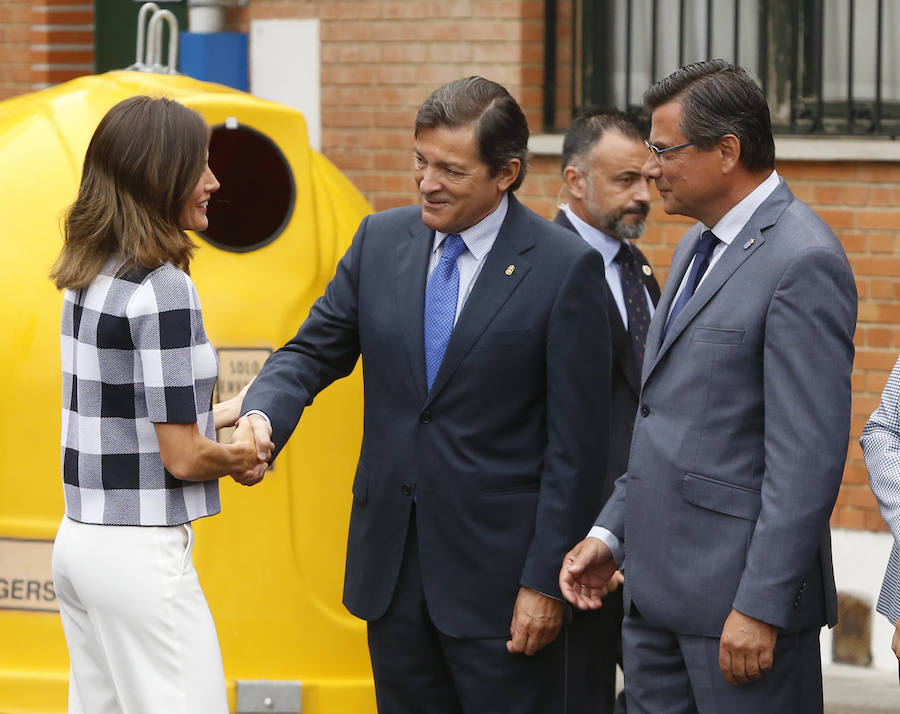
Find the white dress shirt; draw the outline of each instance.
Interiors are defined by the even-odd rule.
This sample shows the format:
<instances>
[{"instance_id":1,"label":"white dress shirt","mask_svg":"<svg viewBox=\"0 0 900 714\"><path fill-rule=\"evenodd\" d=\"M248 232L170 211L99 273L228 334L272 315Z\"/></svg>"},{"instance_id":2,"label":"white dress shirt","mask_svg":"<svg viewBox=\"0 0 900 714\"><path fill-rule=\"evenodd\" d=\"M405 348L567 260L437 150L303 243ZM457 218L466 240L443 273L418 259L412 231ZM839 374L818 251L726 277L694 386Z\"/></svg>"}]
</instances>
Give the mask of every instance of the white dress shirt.
<instances>
[{"instance_id":1,"label":"white dress shirt","mask_svg":"<svg viewBox=\"0 0 900 714\"><path fill-rule=\"evenodd\" d=\"M568 204L563 204L558 207L563 211L580 236L592 247L600 253L604 259L606 280L616 304L624 326L627 332L629 326L627 312L621 284L620 265L615 260L621 246L621 242L596 228L584 221L574 213ZM652 300L645 285L644 290L651 318L655 310Z\"/></svg>"},{"instance_id":2,"label":"white dress shirt","mask_svg":"<svg viewBox=\"0 0 900 714\"><path fill-rule=\"evenodd\" d=\"M744 228L752 216L762 203L768 198L778 185L780 180L774 169L771 174L749 194L725 214L711 229L713 233L720 241L714 248L708 267L697 285L698 288L710 273L727 248ZM670 310L676 303L685 286L693 265L693 258L683 277L678 290L671 303ZM703 231L710 228L701 222Z\"/></svg>"},{"instance_id":3,"label":"white dress shirt","mask_svg":"<svg viewBox=\"0 0 900 714\"><path fill-rule=\"evenodd\" d=\"M459 271L459 286L457 307L454 324L457 320L498 234L506 215L508 207L508 198L505 192L498 207L475 225L459 233L467 249L456 258ZM429 261L428 272L429 278L440 260L447 233L436 231Z\"/></svg>"}]
</instances>

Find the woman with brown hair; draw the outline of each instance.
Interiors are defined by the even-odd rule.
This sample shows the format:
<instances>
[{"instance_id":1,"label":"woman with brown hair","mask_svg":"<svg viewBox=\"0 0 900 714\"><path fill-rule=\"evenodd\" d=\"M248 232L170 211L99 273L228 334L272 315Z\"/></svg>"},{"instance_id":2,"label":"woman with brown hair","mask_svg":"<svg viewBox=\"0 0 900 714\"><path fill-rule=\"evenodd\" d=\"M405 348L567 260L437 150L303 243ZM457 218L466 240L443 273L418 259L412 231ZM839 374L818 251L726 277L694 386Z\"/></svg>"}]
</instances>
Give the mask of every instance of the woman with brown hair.
<instances>
[{"instance_id":1,"label":"woman with brown hair","mask_svg":"<svg viewBox=\"0 0 900 714\"><path fill-rule=\"evenodd\" d=\"M65 512L54 546L53 575L71 662L69 712L227 712L224 672L215 627L191 559L193 539L191 520L219 513L218 477L249 472L244 485L256 484L264 471L254 468L268 458L271 444L255 444L247 423L238 424L232 444L217 444L214 429L235 424L242 396L211 406L218 369L216 354L204 331L199 298L187 270L194 246L184 231L207 228L207 201L219 186L207 163L208 129L199 114L170 99L138 96L119 103L100 121L87 150L79 193L66 218L64 247L50 274L57 287L65 290L61 334L63 383L62 460Z\"/></svg>"}]
</instances>

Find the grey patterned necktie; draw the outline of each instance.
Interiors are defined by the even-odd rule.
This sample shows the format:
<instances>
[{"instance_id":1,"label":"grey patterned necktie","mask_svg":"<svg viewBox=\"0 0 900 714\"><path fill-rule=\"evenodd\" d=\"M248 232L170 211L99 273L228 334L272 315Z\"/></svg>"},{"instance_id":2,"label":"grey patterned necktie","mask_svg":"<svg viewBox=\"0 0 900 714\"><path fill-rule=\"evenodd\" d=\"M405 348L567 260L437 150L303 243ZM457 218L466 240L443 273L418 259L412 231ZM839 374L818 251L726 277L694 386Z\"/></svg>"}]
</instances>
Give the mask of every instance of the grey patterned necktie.
<instances>
[{"instance_id":1,"label":"grey patterned necktie","mask_svg":"<svg viewBox=\"0 0 900 714\"><path fill-rule=\"evenodd\" d=\"M643 281L640 276L638 265L633 252L629 244L623 242L614 260L619 264L619 272L622 291L625 304L628 322L628 332L631 339L631 344L638 362L643 362L645 346L650 320L650 311Z\"/></svg>"}]
</instances>

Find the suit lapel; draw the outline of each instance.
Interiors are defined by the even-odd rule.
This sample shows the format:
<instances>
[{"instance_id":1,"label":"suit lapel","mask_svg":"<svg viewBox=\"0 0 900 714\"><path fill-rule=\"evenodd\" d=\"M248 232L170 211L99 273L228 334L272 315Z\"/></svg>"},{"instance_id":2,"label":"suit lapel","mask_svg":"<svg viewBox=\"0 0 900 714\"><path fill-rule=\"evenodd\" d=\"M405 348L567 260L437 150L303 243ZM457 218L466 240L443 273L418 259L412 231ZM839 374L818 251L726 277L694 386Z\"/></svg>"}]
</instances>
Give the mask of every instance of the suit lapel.
<instances>
[{"instance_id":1,"label":"suit lapel","mask_svg":"<svg viewBox=\"0 0 900 714\"><path fill-rule=\"evenodd\" d=\"M640 385L640 377L639 366L627 331L623 323L622 318L611 291L607 285L608 318L610 325L610 333L612 350L618 363L621 367L627 381L635 393L639 393Z\"/></svg>"},{"instance_id":2,"label":"suit lapel","mask_svg":"<svg viewBox=\"0 0 900 714\"><path fill-rule=\"evenodd\" d=\"M644 382L672 345L704 307L731 277L766 241L766 230L771 227L793 199L793 195L782 180L771 196L767 198L728 247L675 320L664 340L662 333L672 301L694 252L701 233L700 227L695 228L695 234L690 242L690 251L680 260L678 270L671 273L660 302L660 311L665 310L659 320L655 320L654 338L660 345L649 368L644 370Z\"/></svg>"},{"instance_id":3,"label":"suit lapel","mask_svg":"<svg viewBox=\"0 0 900 714\"><path fill-rule=\"evenodd\" d=\"M523 258L523 253L533 246L528 216L513 195L509 193L509 205L505 220L479 274L453 330L442 362L426 401L427 406L446 384L462 360L493 319L495 315L531 269L531 264ZM424 385L424 363L422 369Z\"/></svg>"},{"instance_id":4,"label":"suit lapel","mask_svg":"<svg viewBox=\"0 0 900 714\"><path fill-rule=\"evenodd\" d=\"M663 341L663 333L667 317L673 303L674 297L694 254L701 232L699 226L692 229L693 235L689 232L683 240L688 246L688 250L681 254L677 250L664 287L657 304L653 319L649 328L645 351L642 381L646 381L646 376L653 364L658 360Z\"/></svg>"},{"instance_id":5,"label":"suit lapel","mask_svg":"<svg viewBox=\"0 0 900 714\"><path fill-rule=\"evenodd\" d=\"M563 210L559 210L557 214L554 219L554 223L563 227L573 232L577 233L577 230L572 224Z\"/></svg>"},{"instance_id":6,"label":"suit lapel","mask_svg":"<svg viewBox=\"0 0 900 714\"><path fill-rule=\"evenodd\" d=\"M632 247L636 255L637 260L645 276L643 281L655 310L657 310L661 297L660 287L656 279L651 266L641 251L635 247L633 242ZM634 390L635 394L639 396L641 384L641 372L643 364L638 362L635 356L630 364L632 368L627 372L628 378ZM644 360L647 361L650 345L650 336L648 331L647 343L645 346L645 351Z\"/></svg>"},{"instance_id":7,"label":"suit lapel","mask_svg":"<svg viewBox=\"0 0 900 714\"><path fill-rule=\"evenodd\" d=\"M607 284L608 317L610 326L612 350L621 368L626 380L636 395L640 392L640 366L631 344L631 340L624 325L613 295ZM644 281L654 306L659 299L659 287L652 275ZM564 211L559 211L553 222L578 234L577 230L568 218ZM640 266L649 265L641 252L635 249L635 256Z\"/></svg>"},{"instance_id":8,"label":"suit lapel","mask_svg":"<svg viewBox=\"0 0 900 714\"><path fill-rule=\"evenodd\" d=\"M734 273L765 241L757 227L748 224L727 248L673 323L663 342L659 356L662 357L674 340L676 340L699 312ZM752 237L754 242L746 249L742 248L746 241Z\"/></svg>"},{"instance_id":9,"label":"suit lapel","mask_svg":"<svg viewBox=\"0 0 900 714\"><path fill-rule=\"evenodd\" d=\"M396 248L397 258L396 262L397 268L395 290L400 325L410 364L412 377L422 400L426 397L425 385L424 342L424 297L429 255L433 246L434 232L418 221L409 227L409 237L399 242Z\"/></svg>"},{"instance_id":10,"label":"suit lapel","mask_svg":"<svg viewBox=\"0 0 900 714\"><path fill-rule=\"evenodd\" d=\"M632 242L632 249L644 275L643 282L649 294L654 307L658 304L660 297L660 288L657 281L654 276L652 268L644 255Z\"/></svg>"}]
</instances>

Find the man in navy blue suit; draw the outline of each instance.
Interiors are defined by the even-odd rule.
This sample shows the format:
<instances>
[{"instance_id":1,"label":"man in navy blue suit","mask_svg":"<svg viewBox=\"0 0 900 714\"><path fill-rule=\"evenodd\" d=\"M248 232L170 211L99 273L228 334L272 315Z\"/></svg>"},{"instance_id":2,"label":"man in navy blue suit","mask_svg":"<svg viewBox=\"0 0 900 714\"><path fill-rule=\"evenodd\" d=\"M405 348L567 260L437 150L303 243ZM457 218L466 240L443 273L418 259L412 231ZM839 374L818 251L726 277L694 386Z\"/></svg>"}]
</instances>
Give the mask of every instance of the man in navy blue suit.
<instances>
[{"instance_id":1,"label":"man in navy blue suit","mask_svg":"<svg viewBox=\"0 0 900 714\"><path fill-rule=\"evenodd\" d=\"M557 581L558 563L590 524L599 505L605 464L610 374L608 322L602 257L573 233L540 218L518 202L513 193L524 179L529 127L519 106L503 86L474 76L434 90L416 116L414 164L421 204L365 217L335 275L295 337L268 361L243 402L259 438L271 434L277 449L283 447L303 411L321 389L351 371L361 355L364 375L364 436L354 484L343 601L352 613L366 620L379 712L451 714L455 712L558 714L565 711L564 605Z\"/></svg>"},{"instance_id":2,"label":"man in navy blue suit","mask_svg":"<svg viewBox=\"0 0 900 714\"><path fill-rule=\"evenodd\" d=\"M598 290L606 289L610 330L612 371L608 454L603 485L603 501L612 493L614 481L625 472L639 399L641 366L649 324L661 291L645 255L631 242L643 236L650 205L649 181L641 174L647 155L644 129L637 117L618 112L589 109L574 119L565 135L560 166L569 199L554 219L557 224L576 232L604 258L607 286L597 285ZM621 663L622 590L618 589L604 597L601 610L576 612L567 633L568 664L567 695L568 714L618 714L625 711L624 692L616 696L616 665Z\"/></svg>"}]
</instances>

